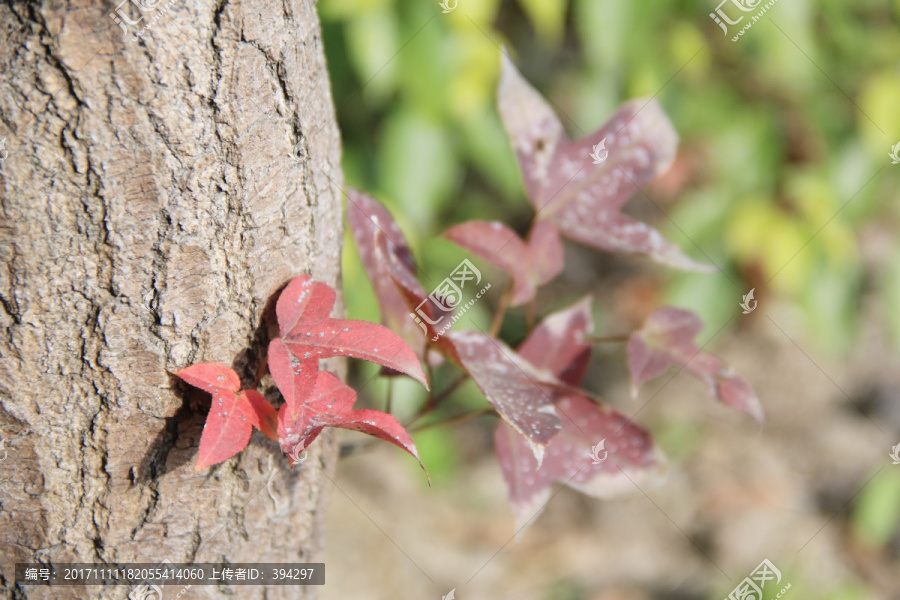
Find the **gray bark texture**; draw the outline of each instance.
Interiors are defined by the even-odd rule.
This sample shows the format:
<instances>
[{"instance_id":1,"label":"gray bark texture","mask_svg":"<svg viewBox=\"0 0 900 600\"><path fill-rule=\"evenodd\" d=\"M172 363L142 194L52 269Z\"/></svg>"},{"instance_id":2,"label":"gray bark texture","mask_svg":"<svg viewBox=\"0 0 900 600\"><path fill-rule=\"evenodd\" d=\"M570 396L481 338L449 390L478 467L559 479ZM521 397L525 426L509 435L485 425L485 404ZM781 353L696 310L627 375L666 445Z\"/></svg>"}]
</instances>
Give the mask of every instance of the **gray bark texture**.
<instances>
[{"instance_id":1,"label":"gray bark texture","mask_svg":"<svg viewBox=\"0 0 900 600\"><path fill-rule=\"evenodd\" d=\"M276 444L257 432L241 455L199 473L193 468L210 397L181 384L170 372L201 362L231 363L247 384L252 382L272 333L272 299L289 279L303 273L337 286L342 236L340 144L315 5L311 0L134 0L123 5L95 0L38 0L0 5L0 195L0 578L0 598L125 598L130 591L123 587L17 587L13 581L13 562L300 562L321 560L323 507L337 453L333 436L320 437L301 466L292 469ZM316 587L189 588L177 598L314 598ZM126 33L109 14L140 21ZM175 598L180 589L167 586L164 598Z\"/></svg>"}]
</instances>

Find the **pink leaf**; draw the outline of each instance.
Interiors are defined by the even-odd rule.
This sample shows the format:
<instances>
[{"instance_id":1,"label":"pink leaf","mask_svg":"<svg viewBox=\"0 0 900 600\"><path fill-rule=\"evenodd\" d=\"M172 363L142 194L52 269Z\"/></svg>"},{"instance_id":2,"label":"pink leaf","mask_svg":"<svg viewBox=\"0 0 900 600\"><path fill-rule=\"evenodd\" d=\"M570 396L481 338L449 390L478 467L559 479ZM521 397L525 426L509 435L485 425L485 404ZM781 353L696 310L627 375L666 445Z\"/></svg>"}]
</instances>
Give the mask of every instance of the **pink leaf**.
<instances>
[{"instance_id":1,"label":"pink leaf","mask_svg":"<svg viewBox=\"0 0 900 600\"><path fill-rule=\"evenodd\" d=\"M549 394L540 383L556 383L551 373L538 369L523 359L502 342L480 332L465 331L451 333L446 336L452 345L453 353L449 356L467 372L502 418L512 426L527 442L538 463L542 460L545 445L559 430L560 422Z\"/></svg>"},{"instance_id":2,"label":"pink leaf","mask_svg":"<svg viewBox=\"0 0 900 600\"><path fill-rule=\"evenodd\" d=\"M649 316L641 329L631 335L628 345L628 362L631 373L633 394L636 396L641 385L646 381L661 374L669 366L683 368L707 383L714 398L730 407L750 415L762 423L764 417L761 404L755 392L747 382L732 372L728 366L717 358L699 349L693 339L702 329L702 324L694 314L688 311L664 306Z\"/></svg>"},{"instance_id":3,"label":"pink leaf","mask_svg":"<svg viewBox=\"0 0 900 600\"><path fill-rule=\"evenodd\" d=\"M426 338L425 333L410 316L405 297L391 276L392 269L398 268L409 274L408 282L423 298L426 294L415 278L415 265L410 248L402 232L388 211L376 200L355 190L348 189L349 202L347 210L349 224L364 267L373 286L379 305L383 324L400 335L410 346L420 359L424 358ZM390 264L395 260L403 266ZM379 247L380 238L383 238L383 245Z\"/></svg>"},{"instance_id":4,"label":"pink leaf","mask_svg":"<svg viewBox=\"0 0 900 600\"><path fill-rule=\"evenodd\" d=\"M591 312L591 297L586 297L569 308L549 315L531 333L518 349L518 354L536 367L550 371L563 382L573 385L579 385L585 374L591 354L591 345L584 342L584 335L593 331L593 322Z\"/></svg>"},{"instance_id":5,"label":"pink leaf","mask_svg":"<svg viewBox=\"0 0 900 600\"><path fill-rule=\"evenodd\" d=\"M352 409L356 399L356 392L347 386L336 376L326 371L320 371L313 391L300 406L294 418L284 405L278 415L278 436L283 450L290 456L296 456L301 452L318 436L325 427L335 427L360 431L389 442L405 450L415 458L424 469L412 439L399 422L391 415L375 410L368 409L358 410Z\"/></svg>"},{"instance_id":6,"label":"pink leaf","mask_svg":"<svg viewBox=\"0 0 900 600\"><path fill-rule=\"evenodd\" d=\"M535 297L537 288L556 277L563 268L563 248L555 227L550 223L538 221L531 232L527 244L514 231L499 222L470 221L450 228L443 235L456 244L470 251L511 275L514 285L511 305L515 306L529 302Z\"/></svg>"},{"instance_id":7,"label":"pink leaf","mask_svg":"<svg viewBox=\"0 0 900 600\"><path fill-rule=\"evenodd\" d=\"M539 219L552 220L566 236L584 244L615 252L643 253L664 264L683 269L708 270L707 266L692 261L655 229L622 213L621 209L635 191L668 169L676 154L678 138L670 122L656 100L635 100L624 104L602 128L582 140L570 141L548 104L521 75L512 63L504 58L498 96L499 111L519 160L527 191ZM597 165L590 155L596 146L598 155L608 152Z\"/></svg>"},{"instance_id":8,"label":"pink leaf","mask_svg":"<svg viewBox=\"0 0 900 600\"><path fill-rule=\"evenodd\" d=\"M252 390L240 391L241 383L239 377L233 370L221 363L204 363L191 366L174 373L186 382L212 394L211 406L201 437L195 469L200 470L223 461L237 454L248 444L254 424L269 437L275 438L275 409L261 394Z\"/></svg>"},{"instance_id":9,"label":"pink leaf","mask_svg":"<svg viewBox=\"0 0 900 600\"><path fill-rule=\"evenodd\" d=\"M538 211L543 207L538 202L549 178L554 155L560 141L565 139L565 132L555 113L540 94L526 81L503 52L502 63L498 94L498 108L500 116L519 161L522 175L529 196Z\"/></svg>"},{"instance_id":10,"label":"pink leaf","mask_svg":"<svg viewBox=\"0 0 900 600\"><path fill-rule=\"evenodd\" d=\"M557 399L556 404L562 416L562 430L547 443L544 462L539 466L524 439L505 423L500 422L495 432L495 445L502 472L507 484L518 533L537 516L550 498L553 484L562 483L592 497L609 498L639 491L641 487L659 478L665 471L665 460L647 432L610 407L598 405L585 397L575 394L567 394Z\"/></svg>"},{"instance_id":11,"label":"pink leaf","mask_svg":"<svg viewBox=\"0 0 900 600\"><path fill-rule=\"evenodd\" d=\"M338 356L358 358L374 362L411 376L427 386L427 382L419 360L403 339L388 329L378 324L355 320L335 319L328 317L335 298L334 291L328 286L305 275L294 279L280 295L276 308L282 337L271 342L269 348L270 370L290 409L292 417L297 417L299 407L314 386L313 374L318 370L318 360Z\"/></svg>"}]
</instances>

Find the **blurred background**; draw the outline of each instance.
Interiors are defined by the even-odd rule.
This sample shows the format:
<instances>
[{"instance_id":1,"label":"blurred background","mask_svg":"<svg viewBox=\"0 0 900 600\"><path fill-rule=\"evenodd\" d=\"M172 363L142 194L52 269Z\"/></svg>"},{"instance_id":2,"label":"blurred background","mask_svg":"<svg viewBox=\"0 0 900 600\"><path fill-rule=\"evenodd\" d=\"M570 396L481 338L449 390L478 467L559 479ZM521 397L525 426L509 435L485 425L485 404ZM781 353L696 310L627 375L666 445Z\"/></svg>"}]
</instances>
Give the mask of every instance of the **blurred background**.
<instances>
[{"instance_id":1,"label":"blurred background","mask_svg":"<svg viewBox=\"0 0 900 600\"><path fill-rule=\"evenodd\" d=\"M735 43L710 17L714 4L670 0L462 0L447 14L436 0L319 0L324 42L344 146L343 166L347 184L376 196L391 210L412 245L428 291L469 255L437 236L449 226L468 220L502 220L523 234L533 213L495 106L500 47L505 45L517 66L554 105L573 139L599 128L622 101L657 96L682 138L672 169L629 203L627 211L657 227L694 259L714 262L721 271L704 275L673 272L636 257L616 256L566 242L566 270L537 296L539 317L592 293L597 335L628 333L659 305L693 309L707 325L697 340L755 385L768 415L764 427L713 402L702 382L671 372L645 386L638 401L630 400L623 344L598 345L585 386L631 416L651 431L671 460L671 472L664 484L616 501L599 501L564 488L518 541L492 442L492 417L421 431L414 436L432 480L430 489L414 461L396 449L347 434L328 517L326 598L439 598L454 588L458 599L579 600L722 599L766 557L779 567L791 588L783 598L840 600L900 598L900 468L887 456L900 440L900 202L900 169L888 155L900 139L900 0L780 0ZM344 298L350 318L379 321L377 302L349 235L344 252ZM388 384L372 364L353 361L350 375L363 403L384 409ZM393 413L406 423L426 399L416 383L398 378L392 383ZM494 289L465 315L486 329L498 301L505 275L474 259ZM466 383L445 405L447 416L488 407L477 389ZM513 346L527 335L525 310L512 310L500 335ZM759 309L744 316L738 303L752 287ZM459 374L446 365L436 370L439 390Z\"/></svg>"}]
</instances>

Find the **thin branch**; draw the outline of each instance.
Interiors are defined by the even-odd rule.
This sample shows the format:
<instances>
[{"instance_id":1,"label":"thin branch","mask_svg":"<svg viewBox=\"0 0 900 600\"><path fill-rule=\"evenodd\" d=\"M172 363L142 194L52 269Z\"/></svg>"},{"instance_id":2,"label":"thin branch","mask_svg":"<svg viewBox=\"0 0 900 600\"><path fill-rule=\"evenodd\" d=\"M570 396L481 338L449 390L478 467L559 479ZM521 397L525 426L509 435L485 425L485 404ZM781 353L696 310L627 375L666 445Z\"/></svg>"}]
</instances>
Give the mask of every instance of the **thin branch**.
<instances>
[{"instance_id":1,"label":"thin branch","mask_svg":"<svg viewBox=\"0 0 900 600\"><path fill-rule=\"evenodd\" d=\"M392 413L392 405L393 377L388 377L387 381L386 400L385 411L388 415Z\"/></svg>"},{"instance_id":2,"label":"thin branch","mask_svg":"<svg viewBox=\"0 0 900 600\"><path fill-rule=\"evenodd\" d=\"M425 404L419 412L405 427L408 427L420 420L435 410L441 402L447 398L463 383L470 377L466 374L462 374L437 396L430 396Z\"/></svg>"},{"instance_id":3,"label":"thin branch","mask_svg":"<svg viewBox=\"0 0 900 600\"><path fill-rule=\"evenodd\" d=\"M631 338L630 334L620 334L622 335L603 336L599 336L585 337L584 342L595 343L618 342L627 342Z\"/></svg>"},{"instance_id":4,"label":"thin branch","mask_svg":"<svg viewBox=\"0 0 900 600\"><path fill-rule=\"evenodd\" d=\"M265 356L256 374L255 380L253 385L251 389L256 389L258 386L262 378L267 367L268 356Z\"/></svg>"},{"instance_id":5,"label":"thin branch","mask_svg":"<svg viewBox=\"0 0 900 600\"><path fill-rule=\"evenodd\" d=\"M511 299L512 291L511 282L506 287L501 295L497 310L491 325L490 334L493 338L497 336L501 328L507 308Z\"/></svg>"},{"instance_id":6,"label":"thin branch","mask_svg":"<svg viewBox=\"0 0 900 600\"><path fill-rule=\"evenodd\" d=\"M490 414L497 415L497 412L493 409L485 409L481 410L455 415L445 419L436 421L418 426L409 430L411 434L439 426L448 426L464 422L471 419Z\"/></svg>"},{"instance_id":7,"label":"thin branch","mask_svg":"<svg viewBox=\"0 0 900 600\"><path fill-rule=\"evenodd\" d=\"M436 407L448 397L461 385L469 378L468 374L462 374L455 380L434 399L432 408Z\"/></svg>"}]
</instances>

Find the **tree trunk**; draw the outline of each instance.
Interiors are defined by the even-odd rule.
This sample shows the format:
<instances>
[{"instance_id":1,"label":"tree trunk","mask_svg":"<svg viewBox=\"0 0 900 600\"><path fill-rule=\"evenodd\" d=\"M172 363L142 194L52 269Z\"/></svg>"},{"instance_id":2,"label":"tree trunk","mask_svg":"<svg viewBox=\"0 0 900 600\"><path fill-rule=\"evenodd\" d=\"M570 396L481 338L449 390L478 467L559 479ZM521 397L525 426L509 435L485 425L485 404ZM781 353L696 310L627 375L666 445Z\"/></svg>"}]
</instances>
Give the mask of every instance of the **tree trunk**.
<instances>
[{"instance_id":1,"label":"tree trunk","mask_svg":"<svg viewBox=\"0 0 900 600\"><path fill-rule=\"evenodd\" d=\"M337 454L333 437L319 438L303 465L293 471L275 443L255 432L249 447L237 457L199 473L192 470L209 399L181 385L170 373L198 362L228 362L251 385L269 339L271 299L290 278L306 272L333 285L338 284L342 235L338 136L317 15L312 0L215 2L211 0L135 0L119 7L90 0L45 0L0 5L0 113L2 213L0 217L0 439L0 590L5 598L123 598L128 588L15 586L12 562L302 562L320 559L324 497ZM179 598L309 598L316 587L194 587Z\"/></svg>"}]
</instances>

